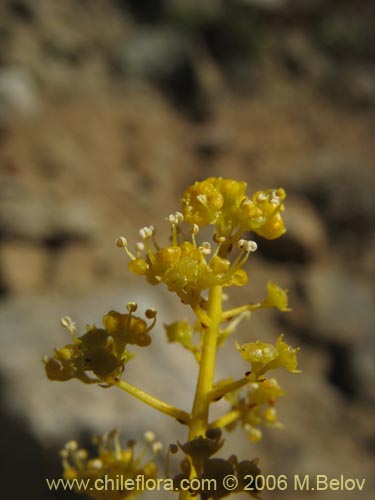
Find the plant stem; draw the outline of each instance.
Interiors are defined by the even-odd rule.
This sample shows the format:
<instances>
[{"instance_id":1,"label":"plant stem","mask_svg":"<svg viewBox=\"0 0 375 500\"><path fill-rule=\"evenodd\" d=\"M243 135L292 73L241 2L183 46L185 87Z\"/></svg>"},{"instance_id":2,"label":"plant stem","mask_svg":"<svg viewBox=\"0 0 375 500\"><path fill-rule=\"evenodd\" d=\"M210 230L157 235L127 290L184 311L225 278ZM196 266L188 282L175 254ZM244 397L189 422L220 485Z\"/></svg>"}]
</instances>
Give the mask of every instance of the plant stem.
<instances>
[{"instance_id":1,"label":"plant stem","mask_svg":"<svg viewBox=\"0 0 375 500\"><path fill-rule=\"evenodd\" d=\"M150 406L159 411L176 419L180 422L184 424L189 425L191 421L191 415L188 413L165 402L155 397L131 384L127 382L122 380L117 380L111 379L107 382L118 387L122 390L128 393Z\"/></svg>"},{"instance_id":2,"label":"plant stem","mask_svg":"<svg viewBox=\"0 0 375 500\"><path fill-rule=\"evenodd\" d=\"M222 311L222 287L217 285L211 288L209 294L207 308L207 314L209 319L209 323L205 329L201 361L193 406L191 423L189 425L189 441L199 436L204 436L208 426L208 419L210 400L208 396L213 386L217 345L217 340Z\"/></svg>"},{"instance_id":3,"label":"plant stem","mask_svg":"<svg viewBox=\"0 0 375 500\"><path fill-rule=\"evenodd\" d=\"M235 390L241 388L252 381L248 377L244 377L236 381L230 382L224 385L223 385L211 390L208 395L210 401L217 401L226 394Z\"/></svg>"},{"instance_id":4,"label":"plant stem","mask_svg":"<svg viewBox=\"0 0 375 500\"><path fill-rule=\"evenodd\" d=\"M232 410L210 424L209 423L209 428L221 428L226 426L234 422L239 419L241 413L237 410Z\"/></svg>"}]
</instances>

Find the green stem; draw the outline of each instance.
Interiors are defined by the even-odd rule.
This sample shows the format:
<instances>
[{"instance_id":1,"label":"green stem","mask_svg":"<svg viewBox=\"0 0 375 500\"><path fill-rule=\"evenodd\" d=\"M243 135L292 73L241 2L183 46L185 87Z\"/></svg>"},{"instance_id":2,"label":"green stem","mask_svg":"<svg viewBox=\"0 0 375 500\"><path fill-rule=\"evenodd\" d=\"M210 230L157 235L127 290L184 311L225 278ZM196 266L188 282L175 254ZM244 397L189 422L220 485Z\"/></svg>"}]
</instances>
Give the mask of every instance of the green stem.
<instances>
[{"instance_id":1,"label":"green stem","mask_svg":"<svg viewBox=\"0 0 375 500\"><path fill-rule=\"evenodd\" d=\"M233 391L241 388L247 384L251 382L251 381L248 377L244 377L236 381L230 382L226 384L211 390L208 395L209 400L214 402L218 400L226 394Z\"/></svg>"},{"instance_id":2,"label":"green stem","mask_svg":"<svg viewBox=\"0 0 375 500\"><path fill-rule=\"evenodd\" d=\"M184 424L189 425L191 421L191 415L186 412L167 403L155 397L131 384L127 382L122 380L117 380L111 379L107 381L110 385L114 385L150 406L159 411L176 419L180 422Z\"/></svg>"},{"instance_id":3,"label":"green stem","mask_svg":"<svg viewBox=\"0 0 375 500\"><path fill-rule=\"evenodd\" d=\"M188 440L190 441L200 436L204 436L208 428L209 407L211 402L209 395L213 387L218 335L222 312L222 286L215 286L210 289L207 307L207 314L198 306L193 309L204 330L203 346L195 395L189 427L189 433ZM189 500L195 497L191 495L189 491L180 491L179 500ZM196 472L192 464L191 465L190 477L194 477Z\"/></svg>"},{"instance_id":4,"label":"green stem","mask_svg":"<svg viewBox=\"0 0 375 500\"><path fill-rule=\"evenodd\" d=\"M192 418L189 427L189 441L199 436L204 436L208 427L208 420L210 400L208 396L213 386L218 335L222 312L222 287L217 285L210 289L207 307L207 314L209 321L204 334L202 354L192 413Z\"/></svg>"},{"instance_id":5,"label":"green stem","mask_svg":"<svg viewBox=\"0 0 375 500\"><path fill-rule=\"evenodd\" d=\"M241 414L238 410L232 410L226 414L209 424L209 428L222 428L236 421L240 418Z\"/></svg>"},{"instance_id":6,"label":"green stem","mask_svg":"<svg viewBox=\"0 0 375 500\"><path fill-rule=\"evenodd\" d=\"M261 308L263 304L259 303L254 303L256 304L248 304L234 308L230 310L224 311L222 314L222 319L223 321L227 321L240 314L247 311L253 311Z\"/></svg>"}]
</instances>

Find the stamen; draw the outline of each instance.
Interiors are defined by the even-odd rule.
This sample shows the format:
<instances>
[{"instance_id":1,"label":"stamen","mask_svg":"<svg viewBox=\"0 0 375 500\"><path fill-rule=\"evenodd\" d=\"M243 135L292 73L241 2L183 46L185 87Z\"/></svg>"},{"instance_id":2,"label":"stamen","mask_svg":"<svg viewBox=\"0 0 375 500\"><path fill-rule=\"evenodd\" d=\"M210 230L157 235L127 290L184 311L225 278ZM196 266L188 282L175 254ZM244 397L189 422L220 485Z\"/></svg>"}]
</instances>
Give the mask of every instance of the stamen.
<instances>
[{"instance_id":1,"label":"stamen","mask_svg":"<svg viewBox=\"0 0 375 500\"><path fill-rule=\"evenodd\" d=\"M68 451L73 452L77 450L78 449L78 445L76 441L74 440L70 441L65 444L65 449Z\"/></svg>"},{"instance_id":2,"label":"stamen","mask_svg":"<svg viewBox=\"0 0 375 500\"><path fill-rule=\"evenodd\" d=\"M146 431L144 434L144 438L146 442L151 443L155 441L156 437L154 432L150 431Z\"/></svg>"},{"instance_id":3,"label":"stamen","mask_svg":"<svg viewBox=\"0 0 375 500\"><path fill-rule=\"evenodd\" d=\"M175 212L175 217L177 225L178 224L183 222L184 221L184 217L182 213L180 212Z\"/></svg>"},{"instance_id":4,"label":"stamen","mask_svg":"<svg viewBox=\"0 0 375 500\"><path fill-rule=\"evenodd\" d=\"M101 469L103 467L103 463L102 460L98 459L95 459L90 461L90 467L96 469Z\"/></svg>"},{"instance_id":5,"label":"stamen","mask_svg":"<svg viewBox=\"0 0 375 500\"><path fill-rule=\"evenodd\" d=\"M206 206L207 204L207 200L208 202L206 195L200 194L198 195L197 196L197 200L202 204Z\"/></svg>"},{"instance_id":6,"label":"stamen","mask_svg":"<svg viewBox=\"0 0 375 500\"><path fill-rule=\"evenodd\" d=\"M193 224L192 227L191 234L194 236L198 234L199 230L199 226L197 224Z\"/></svg>"},{"instance_id":7,"label":"stamen","mask_svg":"<svg viewBox=\"0 0 375 500\"><path fill-rule=\"evenodd\" d=\"M153 443L152 446L153 453L155 454L162 450L163 446L161 442L159 441L157 441Z\"/></svg>"},{"instance_id":8,"label":"stamen","mask_svg":"<svg viewBox=\"0 0 375 500\"><path fill-rule=\"evenodd\" d=\"M156 317L157 313L157 312L154 308L150 308L145 311L145 315L148 319L152 319Z\"/></svg>"},{"instance_id":9,"label":"stamen","mask_svg":"<svg viewBox=\"0 0 375 500\"><path fill-rule=\"evenodd\" d=\"M61 325L67 329L73 337L74 335L75 337L76 327L76 323L72 321L72 320L69 316L65 316L60 319L60 321Z\"/></svg>"},{"instance_id":10,"label":"stamen","mask_svg":"<svg viewBox=\"0 0 375 500\"><path fill-rule=\"evenodd\" d=\"M239 248L245 251L246 252L255 252L257 249L257 243L254 241L250 240L240 239L237 244Z\"/></svg>"},{"instance_id":11,"label":"stamen","mask_svg":"<svg viewBox=\"0 0 375 500\"><path fill-rule=\"evenodd\" d=\"M136 249L139 254L143 252L145 248L145 246L143 242L137 242L136 245Z\"/></svg>"},{"instance_id":12,"label":"stamen","mask_svg":"<svg viewBox=\"0 0 375 500\"><path fill-rule=\"evenodd\" d=\"M127 309L129 313L135 312L136 311L138 306L136 302L132 301L127 304Z\"/></svg>"},{"instance_id":13,"label":"stamen","mask_svg":"<svg viewBox=\"0 0 375 500\"><path fill-rule=\"evenodd\" d=\"M128 245L127 239L124 237L120 237L116 239L116 243L117 247L122 248L126 248Z\"/></svg>"},{"instance_id":14,"label":"stamen","mask_svg":"<svg viewBox=\"0 0 375 500\"><path fill-rule=\"evenodd\" d=\"M116 243L117 247L122 248L123 248L128 256L131 260L135 260L135 256L129 251L128 247L128 243L126 238L124 237L120 237L116 239Z\"/></svg>"},{"instance_id":15,"label":"stamen","mask_svg":"<svg viewBox=\"0 0 375 500\"><path fill-rule=\"evenodd\" d=\"M166 216L166 221L167 221L172 224L176 224L176 218L174 214L170 214L167 218Z\"/></svg>"},{"instance_id":16,"label":"stamen","mask_svg":"<svg viewBox=\"0 0 375 500\"><path fill-rule=\"evenodd\" d=\"M209 242L203 242L199 248L204 255L210 255L211 253L211 246Z\"/></svg>"},{"instance_id":17,"label":"stamen","mask_svg":"<svg viewBox=\"0 0 375 500\"><path fill-rule=\"evenodd\" d=\"M265 193L261 193L257 196L257 200L261 202L266 201L267 201L267 195Z\"/></svg>"},{"instance_id":18,"label":"stamen","mask_svg":"<svg viewBox=\"0 0 375 500\"><path fill-rule=\"evenodd\" d=\"M139 236L144 240L151 237L153 235L154 231L154 227L152 226L145 226L139 230Z\"/></svg>"}]
</instances>

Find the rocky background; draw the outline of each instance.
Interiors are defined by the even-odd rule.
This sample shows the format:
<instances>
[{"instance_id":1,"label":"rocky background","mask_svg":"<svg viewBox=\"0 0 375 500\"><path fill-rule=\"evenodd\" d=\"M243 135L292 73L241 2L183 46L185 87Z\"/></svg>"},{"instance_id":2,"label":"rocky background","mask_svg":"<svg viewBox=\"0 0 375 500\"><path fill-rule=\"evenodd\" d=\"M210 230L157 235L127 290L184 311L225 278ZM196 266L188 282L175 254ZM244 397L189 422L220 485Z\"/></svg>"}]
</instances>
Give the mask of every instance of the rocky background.
<instances>
[{"instance_id":1,"label":"rocky background","mask_svg":"<svg viewBox=\"0 0 375 500\"><path fill-rule=\"evenodd\" d=\"M86 323L100 322L102 314L113 308L123 309L128 300L138 300L141 309L158 307L160 319L152 346L129 365L129 380L184 408L190 407L196 368L189 355L165 343L161 325L187 313L159 287L153 289L128 274L126 257L112 243L119 234L135 241L138 228L147 224L159 225L160 240L168 235L164 216L177 209L181 192L192 182L212 175L247 180L250 193L260 188L284 186L288 194L285 216L289 233L275 242L259 241L259 250L248 264L251 280L248 288L231 294L233 305L261 298L268 278L289 289L292 314L258 313L238 332L241 341L259 338L272 341L284 330L291 345L301 345L300 364L304 374L281 377L288 394L279 404L279 413L286 429L266 431L261 445L246 443L240 432L228 437L224 455L236 452L242 459L259 456L264 474L323 474L367 479L364 492L281 492L264 494L264 498L373 499L374 380L373 289L374 270L373 225L374 216L373 149L373 35L370 1L323 0L0 0L0 359L1 481L4 498L39 500L77 498L71 493L47 491L44 478L61 476L58 451L72 437L86 444L90 436L117 427L126 438L139 437L151 427L165 444L185 437L184 429L113 389L106 390L73 382L61 384L46 381L40 358L69 340L59 325L59 317L69 313L82 329ZM241 376L237 353L230 341L216 376Z\"/></svg>"}]
</instances>

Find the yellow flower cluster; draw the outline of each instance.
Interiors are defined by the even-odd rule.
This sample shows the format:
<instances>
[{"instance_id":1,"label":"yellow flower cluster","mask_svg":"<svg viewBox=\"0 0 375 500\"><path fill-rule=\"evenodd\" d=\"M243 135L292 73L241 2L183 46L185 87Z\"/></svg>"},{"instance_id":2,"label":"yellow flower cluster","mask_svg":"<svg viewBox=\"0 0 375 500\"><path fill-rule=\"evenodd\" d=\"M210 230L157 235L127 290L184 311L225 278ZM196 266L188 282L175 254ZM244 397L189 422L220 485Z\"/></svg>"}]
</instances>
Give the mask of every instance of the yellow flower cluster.
<instances>
[{"instance_id":1,"label":"yellow flower cluster","mask_svg":"<svg viewBox=\"0 0 375 500\"><path fill-rule=\"evenodd\" d=\"M83 481L88 480L89 495L96 500L132 500L142 493L142 485L147 483L146 479L156 478L157 474L156 456L161 447L161 443L156 441L153 433L149 431L145 433L145 443L137 458L135 451L135 441L129 441L126 448L122 448L117 432L113 431L106 436L95 439L98 450L97 457L89 458L86 449L79 449L75 440L67 443L61 453L63 461L64 478L70 480L77 479L78 484L84 485ZM143 476L145 481L141 484L137 484L137 488L126 489L126 480L135 480L139 476ZM82 489L77 487L77 493L85 493ZM146 453L150 457L145 460ZM106 484L112 486L104 488Z\"/></svg>"},{"instance_id":2,"label":"yellow flower cluster","mask_svg":"<svg viewBox=\"0 0 375 500\"><path fill-rule=\"evenodd\" d=\"M137 308L136 303L132 302L127 305L128 313L124 314L115 311L111 311L103 317L104 328L93 327L88 326L85 334L80 337L76 336L75 324L68 317L62 318L62 325L66 327L70 333L73 342L60 349L55 349L53 356L44 358L46 375L51 380L64 381L76 378L87 384L103 382L109 377L116 378L122 373L125 363L133 356L127 349L127 345L137 345L141 347L148 346L151 342L150 331L156 323L156 310L148 309L144 315L152 321L148 326L146 321L132 314ZM89 377L88 372L92 373L96 378Z\"/></svg>"},{"instance_id":3,"label":"yellow flower cluster","mask_svg":"<svg viewBox=\"0 0 375 500\"><path fill-rule=\"evenodd\" d=\"M286 232L281 214L284 208L282 202L286 196L284 190L278 189L259 191L250 199L245 195L247 183L221 178L209 178L201 182L197 182L186 190L182 199L182 211L170 215L167 219L172 228L171 245L160 247L155 238L155 228L151 226L144 227L139 232L142 241L137 243L135 255L129 250L126 238L118 238L117 245L125 250L130 258L129 270L138 275L145 275L151 284L165 283L169 290L176 292L184 303L192 305L198 303L201 292L216 286L245 286L248 280L247 273L242 268L251 253L257 250L256 242L241 239L244 232L252 231L265 238L274 239ZM196 237L201 227L210 224L216 225L212 244L208 242L197 243ZM191 240L182 236L181 225L184 220L190 227ZM227 258L233 248L238 248L239 252L232 261Z\"/></svg>"},{"instance_id":4,"label":"yellow flower cluster","mask_svg":"<svg viewBox=\"0 0 375 500\"><path fill-rule=\"evenodd\" d=\"M259 382L254 382L249 385L246 396L242 398L240 391L228 394L225 398L231 403L232 411L238 412L239 416L235 423L228 426L228 430L232 430L239 421L252 442L258 442L262 437L262 432L260 427L270 427L281 428L282 426L278 420L275 404L277 399L285 394L276 380L272 378L263 380Z\"/></svg>"},{"instance_id":5,"label":"yellow flower cluster","mask_svg":"<svg viewBox=\"0 0 375 500\"><path fill-rule=\"evenodd\" d=\"M217 231L217 237L223 237L234 240L246 231L253 231L259 235L268 239L276 239L286 231L280 212L284 209L282 202L286 196L284 189L274 189L256 192L251 199L245 195L247 184L230 179L216 178L211 177L203 181L195 183L186 190L182 199L183 213L187 222L191 224L196 224L200 227L211 224L215 224Z\"/></svg>"},{"instance_id":6,"label":"yellow flower cluster","mask_svg":"<svg viewBox=\"0 0 375 500\"><path fill-rule=\"evenodd\" d=\"M236 346L244 359L250 361L252 369L252 375L258 378L258 377L271 370L282 367L293 373L300 373L297 369L297 354L300 348L294 348L290 346L283 341L283 333L278 338L275 346L269 343L265 343L259 340L241 345L236 342Z\"/></svg>"}]
</instances>

